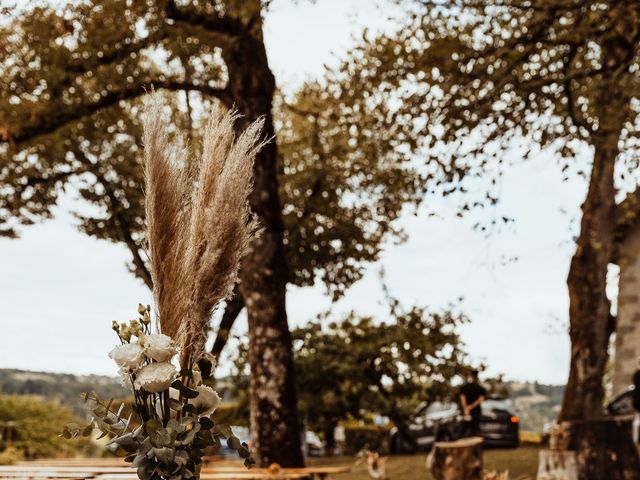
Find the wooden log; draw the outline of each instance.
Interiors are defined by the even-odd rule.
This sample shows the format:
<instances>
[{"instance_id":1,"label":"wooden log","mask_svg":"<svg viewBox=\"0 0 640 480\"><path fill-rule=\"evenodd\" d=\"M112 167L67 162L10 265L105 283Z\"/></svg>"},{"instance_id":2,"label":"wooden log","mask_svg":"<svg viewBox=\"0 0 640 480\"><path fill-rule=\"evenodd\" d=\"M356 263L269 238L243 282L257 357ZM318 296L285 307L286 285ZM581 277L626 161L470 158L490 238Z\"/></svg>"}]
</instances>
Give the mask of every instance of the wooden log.
<instances>
[{"instance_id":1,"label":"wooden log","mask_svg":"<svg viewBox=\"0 0 640 480\"><path fill-rule=\"evenodd\" d=\"M636 448L632 441L630 424L628 420L617 418L601 418L573 423L565 422L551 433L550 450L542 450L539 457L538 480L589 480L596 479L619 480L640 480L640 465ZM594 448L594 445L605 445L605 448Z\"/></svg>"},{"instance_id":2,"label":"wooden log","mask_svg":"<svg viewBox=\"0 0 640 480\"><path fill-rule=\"evenodd\" d=\"M483 463L482 458L482 447L483 439L479 437L470 437L451 442L436 442L427 460L427 465L433 476L434 480L482 480Z\"/></svg>"}]
</instances>

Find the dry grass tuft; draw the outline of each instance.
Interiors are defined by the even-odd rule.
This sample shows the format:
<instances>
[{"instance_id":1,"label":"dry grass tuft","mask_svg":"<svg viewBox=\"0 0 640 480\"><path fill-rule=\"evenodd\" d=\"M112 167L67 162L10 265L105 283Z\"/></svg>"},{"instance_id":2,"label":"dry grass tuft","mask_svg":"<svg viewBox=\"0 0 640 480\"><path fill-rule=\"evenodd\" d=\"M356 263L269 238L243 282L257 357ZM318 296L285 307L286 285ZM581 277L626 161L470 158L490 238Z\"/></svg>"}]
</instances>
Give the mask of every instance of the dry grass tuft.
<instances>
[{"instance_id":1,"label":"dry grass tuft","mask_svg":"<svg viewBox=\"0 0 640 480\"><path fill-rule=\"evenodd\" d=\"M234 132L234 124L238 113L214 109L205 132L202 155L196 160L191 177L187 175L185 167L169 143L161 114L162 107L157 98L147 112L144 127L147 229L155 298L161 332L178 339L182 349L181 362L184 366L203 352L206 339L206 328L217 305L230 295L237 278L240 262L252 240L258 233L258 224L249 207L248 196L252 189L254 158L264 142L260 140L263 124L260 120L253 124L236 139Z\"/></svg>"}]
</instances>

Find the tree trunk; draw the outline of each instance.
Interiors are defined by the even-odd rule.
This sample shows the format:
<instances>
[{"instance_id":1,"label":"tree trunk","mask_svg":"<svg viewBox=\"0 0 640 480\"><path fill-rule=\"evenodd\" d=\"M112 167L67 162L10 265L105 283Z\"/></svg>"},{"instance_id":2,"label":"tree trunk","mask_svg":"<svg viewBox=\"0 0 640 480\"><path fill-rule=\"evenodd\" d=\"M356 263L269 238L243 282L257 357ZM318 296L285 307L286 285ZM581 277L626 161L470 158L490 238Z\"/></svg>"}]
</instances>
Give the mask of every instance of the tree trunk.
<instances>
[{"instance_id":1,"label":"tree trunk","mask_svg":"<svg viewBox=\"0 0 640 480\"><path fill-rule=\"evenodd\" d=\"M283 229L276 171L277 145L272 139L258 154L255 165L254 189L250 199L252 209L258 216L264 229L262 235L255 241L249 254L244 258L240 278L240 289L247 309L249 326L250 400L251 425L258 464L265 466L275 462L284 467L303 467L299 421L297 411L292 351L285 306L285 295L288 275L283 244ZM249 123L261 117L265 120L264 137L273 139L274 131L271 108L275 85L274 78L268 64L258 14L242 34L236 35L222 52L228 71L228 87L236 107L243 116L237 124L240 129L246 128ZM255 8L259 13L259 2Z\"/></svg>"},{"instance_id":2,"label":"tree trunk","mask_svg":"<svg viewBox=\"0 0 640 480\"><path fill-rule=\"evenodd\" d=\"M637 461L637 451L631 437L631 421L612 418L601 418L579 422L563 424L563 428L558 429L560 441L555 445L552 444L550 450L541 450L538 471L537 480L589 480L593 479L624 480L637 479L640 471L640 465ZM598 445L597 449L592 447Z\"/></svg>"},{"instance_id":3,"label":"tree trunk","mask_svg":"<svg viewBox=\"0 0 640 480\"><path fill-rule=\"evenodd\" d=\"M483 467L482 452L482 438L476 437L472 437L450 442L436 442L430 455L427 461L427 465L433 476L434 480L482 480Z\"/></svg>"},{"instance_id":4,"label":"tree trunk","mask_svg":"<svg viewBox=\"0 0 640 480\"><path fill-rule=\"evenodd\" d=\"M608 347L610 331L610 303L606 295L607 267L613 252L613 216L615 204L614 169L620 135L627 117L629 101L618 87L620 80L612 76L603 82L597 104L597 110L599 122L598 130L591 135L594 148L594 159L588 192L582 207L581 229L568 277L568 285L570 300L570 322L571 356L570 373L563 400L560 420L585 425L601 416L604 396L603 377L608 356ZM637 452L624 460L615 461L610 457L596 454L600 451L610 451L605 437L590 434L589 426L575 430L576 437L572 447L577 449L579 479L596 478L590 472L609 471L609 478L639 479L640 472L628 477L618 476L624 469L621 462L632 466L638 463ZM621 439L626 438L621 430Z\"/></svg>"}]
</instances>

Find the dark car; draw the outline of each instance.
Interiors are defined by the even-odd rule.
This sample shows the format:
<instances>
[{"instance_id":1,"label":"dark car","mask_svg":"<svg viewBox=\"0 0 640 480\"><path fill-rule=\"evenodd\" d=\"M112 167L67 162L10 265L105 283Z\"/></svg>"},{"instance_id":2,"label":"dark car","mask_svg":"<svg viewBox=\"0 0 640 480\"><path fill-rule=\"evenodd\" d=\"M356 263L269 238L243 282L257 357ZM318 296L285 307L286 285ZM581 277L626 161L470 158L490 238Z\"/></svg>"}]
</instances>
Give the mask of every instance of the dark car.
<instances>
[{"instance_id":1,"label":"dark car","mask_svg":"<svg viewBox=\"0 0 640 480\"><path fill-rule=\"evenodd\" d=\"M640 443L640 416L635 408L633 399L635 390L635 387L632 385L625 390L614 397L605 405L605 414L609 416L633 416L632 429L633 438L635 443Z\"/></svg>"},{"instance_id":2,"label":"dark car","mask_svg":"<svg viewBox=\"0 0 640 480\"><path fill-rule=\"evenodd\" d=\"M632 384L627 389L613 397L604 407L603 412L605 416L626 417L632 417L632 432L634 443L640 443L640 416L634 406L633 399L635 388ZM543 428L543 443L548 443L552 431L558 423L554 421L545 424Z\"/></svg>"},{"instance_id":3,"label":"dark car","mask_svg":"<svg viewBox=\"0 0 640 480\"><path fill-rule=\"evenodd\" d=\"M633 400L635 390L635 386L631 386L611 399L605 406L605 414L613 416L628 415L632 415L636 413Z\"/></svg>"},{"instance_id":4,"label":"dark car","mask_svg":"<svg viewBox=\"0 0 640 480\"><path fill-rule=\"evenodd\" d=\"M435 402L429 406L423 405L418 408L411 418L409 428L419 451L429 451L435 441L451 441L461 438L463 430L462 416L458 406L453 403ZM498 447L515 448L519 445L519 418L514 412L510 401L502 398L490 398L482 403L482 415L480 423L480 432L485 441L485 445ZM391 432L390 446L392 453L413 453L416 449L403 439L395 427Z\"/></svg>"}]
</instances>

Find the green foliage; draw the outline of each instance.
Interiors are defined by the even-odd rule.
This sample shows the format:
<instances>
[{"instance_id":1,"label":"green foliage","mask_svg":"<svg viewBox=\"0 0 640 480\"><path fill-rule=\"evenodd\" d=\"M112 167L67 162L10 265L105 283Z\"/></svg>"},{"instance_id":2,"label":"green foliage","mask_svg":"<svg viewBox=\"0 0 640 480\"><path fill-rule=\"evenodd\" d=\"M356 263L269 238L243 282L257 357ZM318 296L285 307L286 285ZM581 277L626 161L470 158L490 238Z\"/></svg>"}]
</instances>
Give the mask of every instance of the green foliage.
<instances>
[{"instance_id":1,"label":"green foliage","mask_svg":"<svg viewBox=\"0 0 640 480\"><path fill-rule=\"evenodd\" d=\"M248 426L249 424L248 420L249 416L248 407L248 403L245 398L245 402L234 402L221 404L216 410L213 415L213 419L216 423L237 426ZM244 397L246 397L245 393Z\"/></svg>"},{"instance_id":2,"label":"green foliage","mask_svg":"<svg viewBox=\"0 0 640 480\"><path fill-rule=\"evenodd\" d=\"M60 425L65 422L79 422L78 418L66 408L52 402L45 401L33 396L0 395L0 430L3 434L0 443L3 449L10 446L18 450L25 458L50 457L62 457L75 455L82 453L89 455L95 452L95 448L87 438L80 438L70 442L65 442L59 435Z\"/></svg>"},{"instance_id":3,"label":"green foliage","mask_svg":"<svg viewBox=\"0 0 640 480\"><path fill-rule=\"evenodd\" d=\"M372 425L368 426L349 426L344 428L345 436L345 454L350 455L356 455L360 452L365 449L377 452L381 454L387 454L389 451L389 444L390 434L389 429Z\"/></svg>"},{"instance_id":4,"label":"green foliage","mask_svg":"<svg viewBox=\"0 0 640 480\"><path fill-rule=\"evenodd\" d=\"M297 393L300 410L308 427L314 431L330 432L341 421L347 419L366 420L376 414L388 416L396 425L404 425L419 403L451 398L457 388L451 384L467 375L470 370L457 327L467 322L466 316L448 311L435 313L417 305L405 310L394 298L389 298L389 314L387 319L381 320L351 312L337 321L324 317L292 331ZM241 342L234 362L240 391L246 380L247 358L247 345Z\"/></svg>"},{"instance_id":5,"label":"green foliage","mask_svg":"<svg viewBox=\"0 0 640 480\"><path fill-rule=\"evenodd\" d=\"M129 394L122 386L116 378L97 375L85 375L61 374L46 372L35 372L11 369L0 369L0 392L5 395L31 395L40 397L52 402L64 405L72 410L74 414L81 417L86 414L81 397L82 393L91 390L95 391L98 395L104 398L124 398Z\"/></svg>"},{"instance_id":6,"label":"green foliage","mask_svg":"<svg viewBox=\"0 0 640 480\"><path fill-rule=\"evenodd\" d=\"M24 455L23 451L13 446L9 446L0 452L0 465L12 465L17 462L24 460Z\"/></svg>"},{"instance_id":7,"label":"green foliage","mask_svg":"<svg viewBox=\"0 0 640 480\"><path fill-rule=\"evenodd\" d=\"M456 327L466 322L466 317L451 312L429 313L425 308L413 306L405 311L395 299L390 299L389 320L379 320L352 312L338 321L323 322L319 321L292 331L294 346L298 388L301 409L312 426L319 427L326 418L344 419L349 415L359 419L368 412L386 415L397 423L405 421L419 403L449 397L452 391L451 380L468 372L464 351Z\"/></svg>"},{"instance_id":8,"label":"green foliage","mask_svg":"<svg viewBox=\"0 0 640 480\"><path fill-rule=\"evenodd\" d=\"M419 205L425 193L427 178L419 173L416 164L410 161L416 136L403 131L403 120L394 116L391 105L381 102L354 77L346 77L339 72L327 71L322 81L308 82L290 98L280 96L276 103L278 142L283 171L280 183L280 193L284 204L285 242L294 283L301 286L313 284L318 274L335 299L362 276L365 264L377 260L386 239L401 241L406 237L396 221L406 207Z\"/></svg>"}]
</instances>

